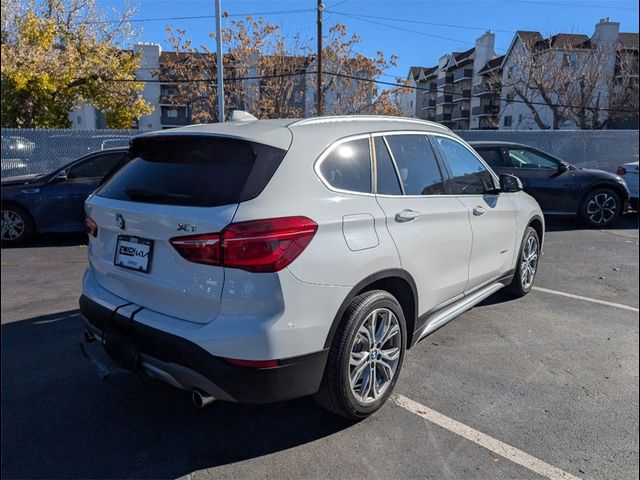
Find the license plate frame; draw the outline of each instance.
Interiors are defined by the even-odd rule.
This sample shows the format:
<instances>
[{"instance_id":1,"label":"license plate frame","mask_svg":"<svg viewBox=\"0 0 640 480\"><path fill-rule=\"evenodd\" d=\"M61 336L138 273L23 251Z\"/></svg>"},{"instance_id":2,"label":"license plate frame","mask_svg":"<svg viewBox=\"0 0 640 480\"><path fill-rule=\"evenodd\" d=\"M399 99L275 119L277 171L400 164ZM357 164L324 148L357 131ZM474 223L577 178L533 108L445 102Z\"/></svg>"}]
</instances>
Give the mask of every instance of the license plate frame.
<instances>
[{"instance_id":1,"label":"license plate frame","mask_svg":"<svg viewBox=\"0 0 640 480\"><path fill-rule=\"evenodd\" d=\"M143 273L149 273L151 265L154 244L153 240L143 238L129 235L119 235L116 240L116 245L114 259L114 265L131 270ZM133 253L127 253L123 248L134 249L128 251ZM141 261L141 258L146 259L146 263ZM144 247L137 250L138 246ZM138 252L145 253L141 256Z\"/></svg>"}]
</instances>

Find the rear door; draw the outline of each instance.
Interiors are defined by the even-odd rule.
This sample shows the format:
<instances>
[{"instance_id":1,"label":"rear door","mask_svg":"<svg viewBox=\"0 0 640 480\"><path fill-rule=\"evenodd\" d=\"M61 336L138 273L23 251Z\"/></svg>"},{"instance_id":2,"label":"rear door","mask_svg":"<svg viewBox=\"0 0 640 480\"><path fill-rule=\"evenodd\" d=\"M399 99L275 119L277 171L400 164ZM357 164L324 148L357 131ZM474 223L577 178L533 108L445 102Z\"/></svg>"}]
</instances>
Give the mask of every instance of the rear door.
<instances>
[{"instance_id":1,"label":"rear door","mask_svg":"<svg viewBox=\"0 0 640 480\"><path fill-rule=\"evenodd\" d=\"M133 142L131 160L94 194L86 203L87 213L98 225L98 235L89 242L89 258L99 284L108 291L132 303L163 314L198 323L208 323L217 316L224 279L224 267L191 262L182 256L170 243L171 239L219 232L232 221L239 203L256 197L268 183L285 154L285 150L247 141L211 136L176 136L141 138ZM142 258L127 258L128 254ZM208 244L202 243L201 248L206 249Z\"/></svg>"},{"instance_id":2,"label":"rear door","mask_svg":"<svg viewBox=\"0 0 640 480\"><path fill-rule=\"evenodd\" d=\"M434 141L447 167L456 198L467 208L473 234L473 244L469 267L469 279L465 290L469 291L508 273L513 263L516 241L516 216L515 207L507 195L496 192L497 183L487 166L468 148L460 142L452 138L440 136L433 136Z\"/></svg>"},{"instance_id":3,"label":"rear door","mask_svg":"<svg viewBox=\"0 0 640 480\"><path fill-rule=\"evenodd\" d=\"M374 144L376 163L377 192L376 198L386 215L388 229L398 249L402 266L414 278L418 291L420 315L428 312L463 293L468 277L468 264L471 251L472 235L466 207L452 194L428 138L424 133L374 135Z\"/></svg>"}]
</instances>

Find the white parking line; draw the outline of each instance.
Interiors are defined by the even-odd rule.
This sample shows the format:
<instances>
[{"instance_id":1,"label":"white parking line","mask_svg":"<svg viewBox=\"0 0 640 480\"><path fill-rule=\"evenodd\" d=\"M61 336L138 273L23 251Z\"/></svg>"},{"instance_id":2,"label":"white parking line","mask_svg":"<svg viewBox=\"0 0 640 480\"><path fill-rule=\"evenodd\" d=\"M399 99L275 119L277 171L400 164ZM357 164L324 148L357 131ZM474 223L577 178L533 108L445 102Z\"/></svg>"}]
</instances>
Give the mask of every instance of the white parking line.
<instances>
[{"instance_id":1,"label":"white parking line","mask_svg":"<svg viewBox=\"0 0 640 480\"><path fill-rule=\"evenodd\" d=\"M518 449L498 440L414 401L399 394L396 397L396 403L402 408L489 450L540 475L553 480L580 480L579 478L532 456Z\"/></svg>"},{"instance_id":2,"label":"white parking line","mask_svg":"<svg viewBox=\"0 0 640 480\"><path fill-rule=\"evenodd\" d=\"M636 312L640 311L638 308L622 304L614 303L592 298L559 291L534 286L533 289L534 290L546 293L553 294L566 297L590 302L604 305Z\"/></svg>"}]
</instances>

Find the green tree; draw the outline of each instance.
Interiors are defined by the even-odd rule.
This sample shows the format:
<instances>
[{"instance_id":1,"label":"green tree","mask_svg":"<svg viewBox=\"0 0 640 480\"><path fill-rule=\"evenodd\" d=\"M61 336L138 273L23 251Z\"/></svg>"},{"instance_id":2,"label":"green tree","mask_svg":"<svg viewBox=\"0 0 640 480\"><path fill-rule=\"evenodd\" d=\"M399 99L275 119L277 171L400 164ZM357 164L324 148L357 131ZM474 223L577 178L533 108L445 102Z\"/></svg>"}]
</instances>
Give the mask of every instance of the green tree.
<instances>
[{"instance_id":1,"label":"green tree","mask_svg":"<svg viewBox=\"0 0 640 480\"><path fill-rule=\"evenodd\" d=\"M108 128L129 128L137 118L152 112L153 108L139 96L145 84L135 81L135 73L139 66L139 56L119 47L133 35L129 20L136 11L129 6L119 13L115 22L107 19L99 9L96 0L2 0L1 69L1 121L2 127L35 128L66 128L70 126L68 115L75 105L90 104L105 114Z\"/></svg>"}]
</instances>

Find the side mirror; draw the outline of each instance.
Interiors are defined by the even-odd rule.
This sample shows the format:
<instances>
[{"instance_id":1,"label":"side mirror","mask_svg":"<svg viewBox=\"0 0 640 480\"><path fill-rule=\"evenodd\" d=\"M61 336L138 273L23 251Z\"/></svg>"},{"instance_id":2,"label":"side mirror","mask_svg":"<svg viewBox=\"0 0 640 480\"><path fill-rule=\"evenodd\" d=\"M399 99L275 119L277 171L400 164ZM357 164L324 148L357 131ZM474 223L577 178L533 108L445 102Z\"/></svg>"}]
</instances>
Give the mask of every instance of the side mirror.
<instances>
[{"instance_id":1,"label":"side mirror","mask_svg":"<svg viewBox=\"0 0 640 480\"><path fill-rule=\"evenodd\" d=\"M517 177L513 175L502 174L499 178L500 180L500 188L502 192L511 193L518 192L523 190L523 186L521 180Z\"/></svg>"},{"instance_id":2,"label":"side mirror","mask_svg":"<svg viewBox=\"0 0 640 480\"><path fill-rule=\"evenodd\" d=\"M67 169L64 169L59 172L51 179L51 183L57 183L68 180L68 174Z\"/></svg>"},{"instance_id":3,"label":"side mirror","mask_svg":"<svg viewBox=\"0 0 640 480\"><path fill-rule=\"evenodd\" d=\"M569 171L570 169L569 165L565 163L560 163L558 170L561 174L562 173Z\"/></svg>"}]
</instances>

